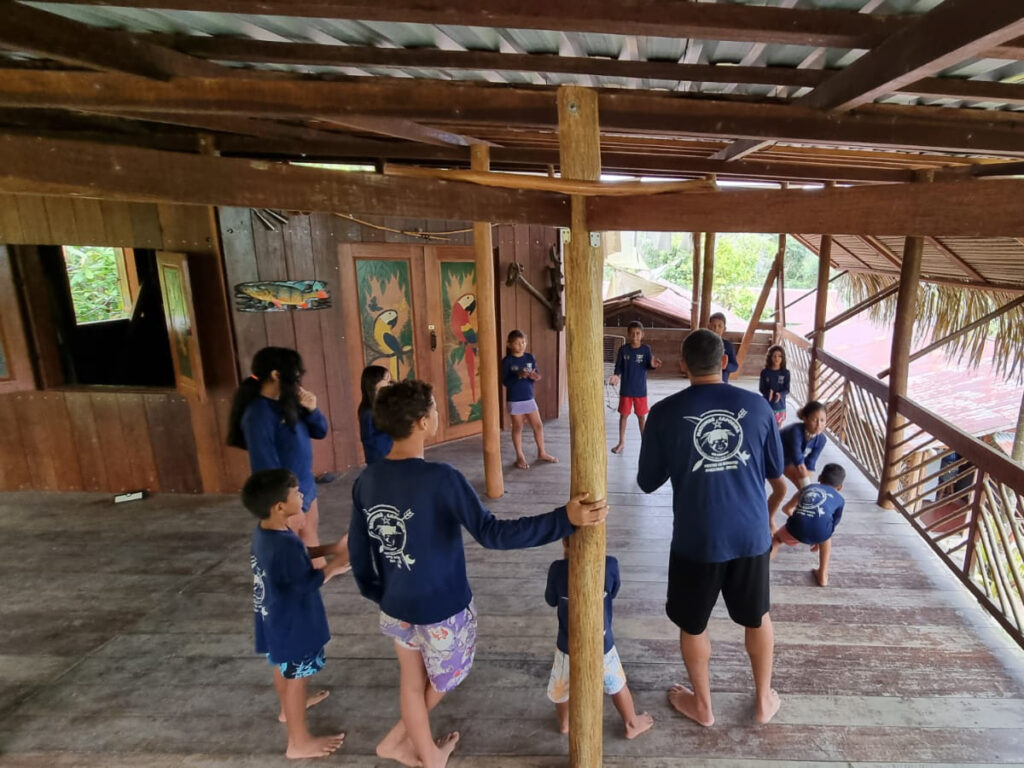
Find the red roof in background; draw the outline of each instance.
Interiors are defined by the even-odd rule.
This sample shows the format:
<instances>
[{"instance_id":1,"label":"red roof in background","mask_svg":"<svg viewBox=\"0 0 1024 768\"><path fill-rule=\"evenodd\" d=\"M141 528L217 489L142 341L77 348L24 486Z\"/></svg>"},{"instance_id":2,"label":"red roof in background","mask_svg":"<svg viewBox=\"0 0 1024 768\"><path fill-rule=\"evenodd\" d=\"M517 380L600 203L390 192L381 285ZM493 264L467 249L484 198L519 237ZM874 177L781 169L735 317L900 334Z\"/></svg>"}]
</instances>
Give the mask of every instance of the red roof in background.
<instances>
[{"instance_id":1,"label":"red roof in background","mask_svg":"<svg viewBox=\"0 0 1024 768\"><path fill-rule=\"evenodd\" d=\"M937 350L911 363L908 390L909 397L963 430L975 436L1015 429L1022 398L1021 387L996 375L991 364L985 362L977 369L970 369L966 363L947 358L943 351ZM890 366L891 330L890 326L874 324L865 313L849 320L826 333L825 350L874 376ZM813 327L814 301L813 295L787 309L787 326L794 332L803 335ZM828 317L832 317L846 308L834 290L829 293ZM786 290L787 302L807 293L805 289ZM923 346L928 340L916 343L915 347Z\"/></svg>"}]
</instances>

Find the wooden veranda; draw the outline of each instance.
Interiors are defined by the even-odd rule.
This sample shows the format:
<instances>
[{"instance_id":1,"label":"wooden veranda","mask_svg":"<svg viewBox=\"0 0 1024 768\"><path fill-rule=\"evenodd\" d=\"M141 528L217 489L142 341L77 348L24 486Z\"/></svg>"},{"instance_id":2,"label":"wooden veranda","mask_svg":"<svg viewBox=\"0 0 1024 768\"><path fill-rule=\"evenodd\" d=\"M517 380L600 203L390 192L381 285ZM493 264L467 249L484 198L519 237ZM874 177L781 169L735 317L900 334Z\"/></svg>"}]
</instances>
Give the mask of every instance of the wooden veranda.
<instances>
[{"instance_id":1,"label":"wooden veranda","mask_svg":"<svg viewBox=\"0 0 1024 768\"><path fill-rule=\"evenodd\" d=\"M497 223L523 228L497 243L513 249L515 264L537 257L550 280L549 317L558 320L563 275L566 334L556 321L544 328L559 373L547 395L555 414L568 391L570 486L600 497L607 493L601 376L600 231L622 229L694 232L694 317L707 317L714 280L715 232L779 232L780 246L739 351L745 356L773 285L783 297L785 237L797 237L820 255L816 320L809 340L787 333L782 299L769 327L800 361L805 396L828 401L832 435L877 486L876 502L901 512L1018 643L1024 629L1024 470L921 408L906 396L919 282L1004 296L1003 315L1020 318L1024 279L1024 8L1018 0L782 0L766 5L731 2L471 2L367 3L344 0L75 0L63 3L0 1L0 259L4 488L124 490L105 465L101 445L130 444L124 473L164 490L232 492L244 467L223 446L224 402L244 371L243 351L259 342L304 344L330 400L334 429L319 466L344 471L361 460L343 421L350 417L358 360L334 342L358 335L356 302L282 324L242 317L230 291L249 280L335 279L336 298L356 296L354 263L392 258L363 247L373 238L423 246L401 256L420 311L407 347L437 347L435 275L444 259L473 263L480 349L480 413L487 496L503 493L496 357L504 313L490 232ZM178 317L163 303L174 351L172 388L145 392L77 390L52 297L59 246L88 245L144 249L155 270L176 269ZM572 765L597 766L602 760L599 635L604 528L572 538ZM828 354L825 295L832 268L891 280L850 312L896 297L891 362L884 384ZM955 452L974 479L970 488L932 499L933 463ZM603 173L665 177L664 183L600 181ZM450 418L445 438L476 433L477 425ZM438 251L471 230L473 253ZM1021 354L1020 333L1002 339L1005 355ZM74 454L74 472L63 472L70 445L93 447ZM423 351L421 370L446 370ZM345 173L308 163L356 165Z\"/></svg>"}]
</instances>

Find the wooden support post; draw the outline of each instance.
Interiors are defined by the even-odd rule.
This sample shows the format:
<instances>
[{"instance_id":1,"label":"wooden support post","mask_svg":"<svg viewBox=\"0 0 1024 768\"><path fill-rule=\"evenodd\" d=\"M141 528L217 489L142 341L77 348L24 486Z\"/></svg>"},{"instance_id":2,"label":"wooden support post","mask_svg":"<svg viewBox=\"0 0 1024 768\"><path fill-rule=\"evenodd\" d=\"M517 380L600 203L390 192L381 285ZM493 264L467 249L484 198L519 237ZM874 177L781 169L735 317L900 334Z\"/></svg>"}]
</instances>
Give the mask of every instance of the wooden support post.
<instances>
[{"instance_id":1,"label":"wooden support post","mask_svg":"<svg viewBox=\"0 0 1024 768\"><path fill-rule=\"evenodd\" d=\"M882 465L883 471L879 486L878 505L888 509L894 508L888 494L896 490L900 467L896 459L896 444L900 442L906 421L897 411L897 398L906 396L909 370L909 359L923 250L923 237L912 236L905 239L892 341L888 409L884 451Z\"/></svg>"},{"instance_id":2,"label":"wooden support post","mask_svg":"<svg viewBox=\"0 0 1024 768\"><path fill-rule=\"evenodd\" d=\"M691 330L700 327L701 270L702 256L701 246L702 242L701 233L695 231L692 235L692 245L693 249L692 260L692 285L691 302L690 325Z\"/></svg>"},{"instance_id":3,"label":"wooden support post","mask_svg":"<svg viewBox=\"0 0 1024 768\"><path fill-rule=\"evenodd\" d=\"M1013 460L1024 465L1024 395L1022 395L1022 399L1018 417L1014 441L1011 454Z\"/></svg>"},{"instance_id":4,"label":"wooden support post","mask_svg":"<svg viewBox=\"0 0 1024 768\"><path fill-rule=\"evenodd\" d=\"M786 233L780 233L778 237L778 255L779 263L777 292L776 295L776 304L777 308L775 316L776 326L777 331L774 340L775 345L781 343L782 338L781 329L786 326L785 303L785 266L784 266L786 243Z\"/></svg>"},{"instance_id":5,"label":"wooden support post","mask_svg":"<svg viewBox=\"0 0 1024 768\"><path fill-rule=\"evenodd\" d=\"M602 294L603 265L599 250L592 242L586 219L585 198L574 196L571 200L571 232L565 264L571 470L571 494L588 492L590 500L605 499L607 462L604 404L602 338L603 329ZM602 765L603 677L603 628L606 534L604 524L579 530L571 537L569 574L570 714L569 749L572 768L595 768ZM576 86L562 86L557 93L559 124L560 166L564 177L580 180L597 180L600 175L600 152L597 91Z\"/></svg>"},{"instance_id":6,"label":"wooden support post","mask_svg":"<svg viewBox=\"0 0 1024 768\"><path fill-rule=\"evenodd\" d=\"M504 492L500 442L501 429L500 424L499 371L499 350L496 314L496 296L492 239L492 226L490 222L475 222L473 227L475 260L479 363L482 411L482 429L486 496L492 499L500 498ZM471 168L476 171L489 171L489 146L474 143L471 147Z\"/></svg>"},{"instance_id":7,"label":"wooden support post","mask_svg":"<svg viewBox=\"0 0 1024 768\"><path fill-rule=\"evenodd\" d=\"M779 268L779 259L778 254L766 277L749 322L737 353L737 361L741 369L742 368L751 342L765 308L772 286L776 281Z\"/></svg>"},{"instance_id":8,"label":"wooden support post","mask_svg":"<svg viewBox=\"0 0 1024 768\"><path fill-rule=\"evenodd\" d=\"M711 311L711 301L714 278L714 265L715 243L716 236L714 232L707 232L705 236L703 263L703 268L699 328L707 328Z\"/></svg>"},{"instance_id":9,"label":"wooden support post","mask_svg":"<svg viewBox=\"0 0 1024 768\"><path fill-rule=\"evenodd\" d=\"M810 359L810 368L808 382L808 401L816 400L818 394L820 367L817 361L817 354L824 346L828 294L829 276L831 262L830 258L832 243L832 235L822 235L818 252L819 260L817 280L817 288L814 322L814 331Z\"/></svg>"}]
</instances>

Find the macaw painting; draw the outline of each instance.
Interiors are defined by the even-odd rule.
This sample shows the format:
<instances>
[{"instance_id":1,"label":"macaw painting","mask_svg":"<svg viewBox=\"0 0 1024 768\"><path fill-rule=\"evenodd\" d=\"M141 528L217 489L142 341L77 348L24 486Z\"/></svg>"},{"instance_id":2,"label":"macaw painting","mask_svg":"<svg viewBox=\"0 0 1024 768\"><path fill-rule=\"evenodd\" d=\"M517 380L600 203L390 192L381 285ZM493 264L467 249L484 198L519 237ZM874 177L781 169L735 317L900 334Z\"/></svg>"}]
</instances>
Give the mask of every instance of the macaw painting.
<instances>
[{"instance_id":1,"label":"macaw painting","mask_svg":"<svg viewBox=\"0 0 1024 768\"><path fill-rule=\"evenodd\" d=\"M389 369L393 381L415 378L413 347L412 304L408 262L401 260L357 259L355 263L365 365L381 365Z\"/></svg>"},{"instance_id":2,"label":"macaw painting","mask_svg":"<svg viewBox=\"0 0 1024 768\"><path fill-rule=\"evenodd\" d=\"M440 265L446 381L448 404L449 426L481 419L481 411L477 337L478 330L477 317L475 266L470 262L442 261Z\"/></svg>"}]
</instances>

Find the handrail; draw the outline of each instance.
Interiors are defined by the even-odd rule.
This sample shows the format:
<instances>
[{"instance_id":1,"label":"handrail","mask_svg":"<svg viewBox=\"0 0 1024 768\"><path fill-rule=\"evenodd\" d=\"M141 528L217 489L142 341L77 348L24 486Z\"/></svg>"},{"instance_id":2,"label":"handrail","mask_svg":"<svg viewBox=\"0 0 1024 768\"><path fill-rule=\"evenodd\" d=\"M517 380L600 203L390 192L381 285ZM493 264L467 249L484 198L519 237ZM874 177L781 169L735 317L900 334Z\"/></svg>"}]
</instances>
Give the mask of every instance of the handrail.
<instances>
[{"instance_id":1,"label":"handrail","mask_svg":"<svg viewBox=\"0 0 1024 768\"><path fill-rule=\"evenodd\" d=\"M889 392L888 385L866 372L851 365L828 353L822 349L818 349L815 354L818 360L845 376L854 383L862 387L872 394L884 400L888 400Z\"/></svg>"}]
</instances>

